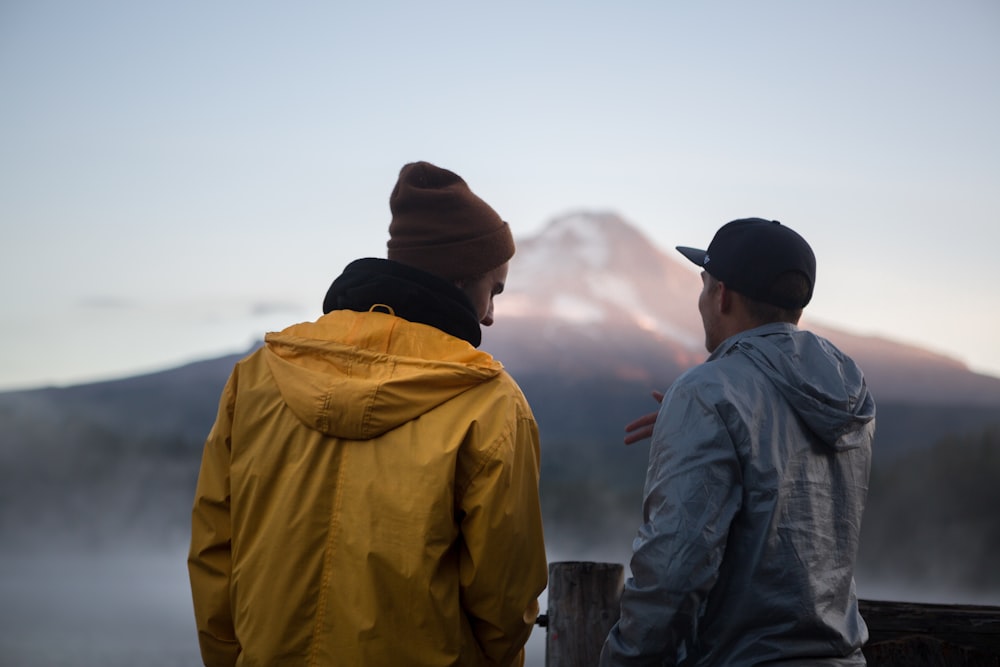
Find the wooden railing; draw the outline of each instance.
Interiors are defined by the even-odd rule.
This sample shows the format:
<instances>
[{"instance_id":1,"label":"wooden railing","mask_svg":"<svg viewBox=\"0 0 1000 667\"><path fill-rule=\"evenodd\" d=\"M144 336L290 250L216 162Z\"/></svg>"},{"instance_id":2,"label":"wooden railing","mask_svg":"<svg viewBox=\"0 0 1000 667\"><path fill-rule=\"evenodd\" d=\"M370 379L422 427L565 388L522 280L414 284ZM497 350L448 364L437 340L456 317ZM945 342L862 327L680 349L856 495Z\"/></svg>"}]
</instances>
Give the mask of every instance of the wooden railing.
<instances>
[{"instance_id":1,"label":"wooden railing","mask_svg":"<svg viewBox=\"0 0 1000 667\"><path fill-rule=\"evenodd\" d=\"M869 641L863 649L870 667L1000 667L1000 607L989 606L910 603L861 600L858 605L869 629ZM548 610L537 620L546 630L546 667L592 667L597 665L604 639L619 617L619 602L624 583L624 567L619 564L578 561L549 563Z\"/></svg>"}]
</instances>

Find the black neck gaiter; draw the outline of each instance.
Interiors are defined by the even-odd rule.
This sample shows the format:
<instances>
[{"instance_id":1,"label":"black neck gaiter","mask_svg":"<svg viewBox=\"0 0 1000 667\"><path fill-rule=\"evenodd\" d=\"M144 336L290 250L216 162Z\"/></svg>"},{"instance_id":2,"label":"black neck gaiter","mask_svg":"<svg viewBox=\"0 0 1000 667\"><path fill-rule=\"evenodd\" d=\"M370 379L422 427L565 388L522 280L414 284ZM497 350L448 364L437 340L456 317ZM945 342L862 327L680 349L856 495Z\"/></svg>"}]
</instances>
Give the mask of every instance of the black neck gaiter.
<instances>
[{"instance_id":1,"label":"black neck gaiter","mask_svg":"<svg viewBox=\"0 0 1000 667\"><path fill-rule=\"evenodd\" d=\"M432 326L448 334L465 340L477 348L481 342L481 328L473 306L466 295L454 285L434 275L394 261L375 258L365 258L351 262L329 288L323 303L323 314L336 310L369 311L376 303L391 307L395 315L409 321Z\"/></svg>"}]
</instances>

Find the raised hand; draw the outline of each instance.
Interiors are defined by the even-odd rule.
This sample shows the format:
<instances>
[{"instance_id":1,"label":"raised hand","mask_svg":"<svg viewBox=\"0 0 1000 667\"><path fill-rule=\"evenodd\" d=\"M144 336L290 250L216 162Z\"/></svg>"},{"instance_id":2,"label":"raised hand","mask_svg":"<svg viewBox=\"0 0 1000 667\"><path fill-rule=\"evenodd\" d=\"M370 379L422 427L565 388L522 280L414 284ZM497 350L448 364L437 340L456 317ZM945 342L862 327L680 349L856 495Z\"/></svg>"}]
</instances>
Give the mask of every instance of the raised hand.
<instances>
[{"instance_id":1,"label":"raised hand","mask_svg":"<svg viewBox=\"0 0 1000 667\"><path fill-rule=\"evenodd\" d=\"M658 412L654 411L643 416L631 422L625 426L626 435L624 438L624 444L629 445L647 438L651 437ZM661 403L664 396L662 392L653 390L651 394L657 403Z\"/></svg>"}]
</instances>

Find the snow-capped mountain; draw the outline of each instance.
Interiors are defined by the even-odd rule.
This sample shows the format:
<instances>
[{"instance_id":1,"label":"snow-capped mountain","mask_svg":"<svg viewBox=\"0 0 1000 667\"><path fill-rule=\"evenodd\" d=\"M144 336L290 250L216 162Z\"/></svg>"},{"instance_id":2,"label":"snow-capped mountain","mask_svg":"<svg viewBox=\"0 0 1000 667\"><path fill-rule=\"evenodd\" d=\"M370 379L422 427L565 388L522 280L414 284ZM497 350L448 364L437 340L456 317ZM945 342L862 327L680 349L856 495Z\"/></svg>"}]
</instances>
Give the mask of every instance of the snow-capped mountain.
<instances>
[{"instance_id":1,"label":"snow-capped mountain","mask_svg":"<svg viewBox=\"0 0 1000 667\"><path fill-rule=\"evenodd\" d=\"M495 354L516 377L557 373L564 378L607 378L648 383L651 387L664 388L682 371L705 360L704 335L696 304L701 283L696 270L672 250L666 253L635 227L613 213L576 212L554 219L535 236L519 239L504 294L495 299L495 326L485 329L483 348ZM826 337L860 363L877 397L884 400L953 404L1000 405L1000 378L975 374L959 361L927 350L882 338L860 336L811 320L807 308L800 325Z\"/></svg>"},{"instance_id":2,"label":"snow-capped mountain","mask_svg":"<svg viewBox=\"0 0 1000 667\"><path fill-rule=\"evenodd\" d=\"M616 330L637 328L696 351L703 347L701 324L691 296L696 297L701 284L697 275L666 256L635 228L614 214L581 212L554 219L539 235L519 242L505 294L496 304L497 317L548 318L574 325Z\"/></svg>"}]
</instances>

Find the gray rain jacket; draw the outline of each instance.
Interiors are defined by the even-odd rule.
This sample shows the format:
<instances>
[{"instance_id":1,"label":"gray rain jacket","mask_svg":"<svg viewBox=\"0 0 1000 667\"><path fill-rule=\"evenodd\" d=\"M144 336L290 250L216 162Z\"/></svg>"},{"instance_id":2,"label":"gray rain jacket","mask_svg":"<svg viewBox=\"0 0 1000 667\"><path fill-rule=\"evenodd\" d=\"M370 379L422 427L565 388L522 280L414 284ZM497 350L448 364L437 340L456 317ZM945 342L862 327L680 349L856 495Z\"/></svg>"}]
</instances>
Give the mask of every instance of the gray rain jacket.
<instances>
[{"instance_id":1,"label":"gray rain jacket","mask_svg":"<svg viewBox=\"0 0 1000 667\"><path fill-rule=\"evenodd\" d=\"M621 606L622 617L610 633L602 655L601 665L725 665L730 667L769 665L865 665L861 649L868 631L858 610L854 574L863 510L867 493L876 408L859 367L827 340L789 324L776 323L743 332L725 340L705 362L679 377L663 399L652 437L643 508L644 521L637 536Z\"/></svg>"}]
</instances>

